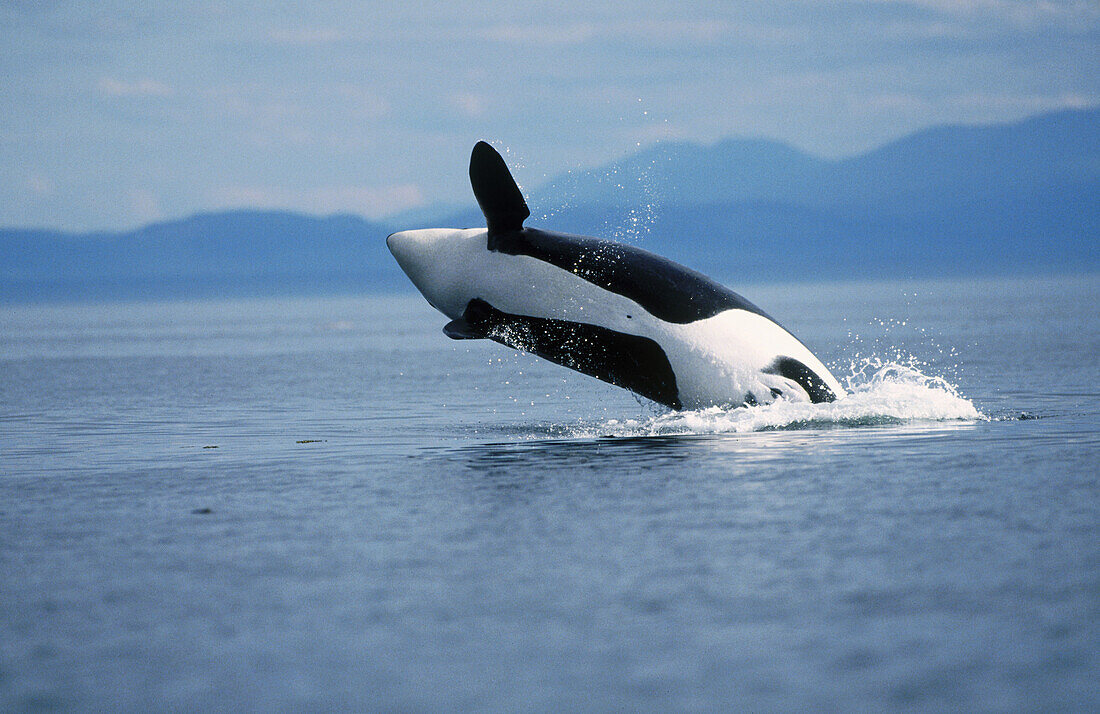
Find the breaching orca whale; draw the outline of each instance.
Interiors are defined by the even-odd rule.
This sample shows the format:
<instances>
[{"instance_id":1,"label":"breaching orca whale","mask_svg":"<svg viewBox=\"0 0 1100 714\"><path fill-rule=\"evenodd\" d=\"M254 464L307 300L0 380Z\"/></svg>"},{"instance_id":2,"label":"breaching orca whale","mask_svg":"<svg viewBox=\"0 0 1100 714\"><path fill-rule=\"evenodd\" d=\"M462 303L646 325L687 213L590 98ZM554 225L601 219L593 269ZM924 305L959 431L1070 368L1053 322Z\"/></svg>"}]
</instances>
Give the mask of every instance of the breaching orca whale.
<instances>
[{"instance_id":1,"label":"breaching orca whale","mask_svg":"<svg viewBox=\"0 0 1100 714\"><path fill-rule=\"evenodd\" d=\"M547 232L522 226L531 213L503 158L489 145L480 141L473 149L469 170L473 191L486 219L487 228L410 230L391 234L386 243L401 267L430 304L452 320L442 330L453 339L490 339L603 380L675 409L765 404L778 398L816 402L831 401L846 394L836 378L802 343L748 300L700 274L642 249L602 239Z\"/></svg>"}]
</instances>

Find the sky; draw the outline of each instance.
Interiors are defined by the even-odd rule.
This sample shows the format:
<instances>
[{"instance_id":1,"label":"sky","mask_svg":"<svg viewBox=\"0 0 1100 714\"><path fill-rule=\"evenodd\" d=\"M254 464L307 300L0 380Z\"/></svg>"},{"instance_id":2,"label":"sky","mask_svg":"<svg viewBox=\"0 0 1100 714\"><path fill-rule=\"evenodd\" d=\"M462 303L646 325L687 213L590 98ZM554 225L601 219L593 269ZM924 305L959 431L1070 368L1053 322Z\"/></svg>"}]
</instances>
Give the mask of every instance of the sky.
<instances>
[{"instance_id":1,"label":"sky","mask_svg":"<svg viewBox=\"0 0 1100 714\"><path fill-rule=\"evenodd\" d=\"M595 167L662 140L713 142L726 137L771 137L825 158L852 155L930 125L1013 121L1039 112L1100 104L1100 1L868 0L667 3L560 0L553 2L176 2L3 2L0 9L0 226L93 230L123 229L203 211L245 207L286 209L316 214L351 213L374 219L425 205L472 203L466 171L470 148L479 138L493 142L530 185L574 169Z\"/></svg>"}]
</instances>

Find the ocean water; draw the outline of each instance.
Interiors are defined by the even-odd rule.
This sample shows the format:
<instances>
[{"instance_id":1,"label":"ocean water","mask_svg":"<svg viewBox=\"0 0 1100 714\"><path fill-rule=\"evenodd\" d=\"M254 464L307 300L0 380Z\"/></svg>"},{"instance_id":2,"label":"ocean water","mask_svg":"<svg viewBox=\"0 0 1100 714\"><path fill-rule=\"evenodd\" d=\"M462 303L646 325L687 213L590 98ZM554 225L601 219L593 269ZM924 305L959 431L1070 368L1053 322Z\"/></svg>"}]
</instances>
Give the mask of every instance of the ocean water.
<instances>
[{"instance_id":1,"label":"ocean water","mask_svg":"<svg viewBox=\"0 0 1100 714\"><path fill-rule=\"evenodd\" d=\"M182 303L0 307L0 711L318 710L871 710L1096 711L1100 700L1100 276L1053 279L735 287L780 320L813 349L854 392L844 402L671 413L602 383L491 343L451 342L439 332L445 320L417 297L310 298Z\"/></svg>"}]
</instances>

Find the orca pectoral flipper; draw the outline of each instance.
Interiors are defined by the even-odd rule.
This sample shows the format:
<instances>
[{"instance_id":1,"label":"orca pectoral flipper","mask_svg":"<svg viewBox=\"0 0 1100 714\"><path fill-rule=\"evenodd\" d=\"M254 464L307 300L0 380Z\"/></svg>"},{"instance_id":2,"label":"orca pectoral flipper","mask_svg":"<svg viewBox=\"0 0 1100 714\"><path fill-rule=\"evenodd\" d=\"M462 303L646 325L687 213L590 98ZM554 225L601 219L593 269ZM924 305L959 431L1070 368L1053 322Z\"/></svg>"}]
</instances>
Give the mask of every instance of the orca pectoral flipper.
<instances>
[{"instance_id":1,"label":"orca pectoral flipper","mask_svg":"<svg viewBox=\"0 0 1100 714\"><path fill-rule=\"evenodd\" d=\"M444 334L450 338L456 340L484 339L489 336L483 331L479 330L471 325L464 319L456 319L446 324L443 328Z\"/></svg>"},{"instance_id":2,"label":"orca pectoral flipper","mask_svg":"<svg viewBox=\"0 0 1100 714\"><path fill-rule=\"evenodd\" d=\"M622 387L674 409L682 409L674 371L659 343L645 337L633 335L591 324L505 313L483 300L476 298L469 302L463 316L473 331L480 332L491 340L532 354L603 381Z\"/></svg>"}]
</instances>

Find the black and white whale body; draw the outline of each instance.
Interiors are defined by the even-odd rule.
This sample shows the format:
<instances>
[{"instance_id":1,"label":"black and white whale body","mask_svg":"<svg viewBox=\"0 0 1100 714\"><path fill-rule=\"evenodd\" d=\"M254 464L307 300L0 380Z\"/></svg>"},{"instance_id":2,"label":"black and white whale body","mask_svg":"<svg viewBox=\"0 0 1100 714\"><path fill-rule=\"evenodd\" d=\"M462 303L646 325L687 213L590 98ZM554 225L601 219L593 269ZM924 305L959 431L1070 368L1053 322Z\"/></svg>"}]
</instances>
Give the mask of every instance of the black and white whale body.
<instances>
[{"instance_id":1,"label":"black and white whale body","mask_svg":"<svg viewBox=\"0 0 1100 714\"><path fill-rule=\"evenodd\" d=\"M411 230L392 234L386 241L397 261L428 302L452 320L443 329L452 339L491 339L627 389L674 409L763 404L781 398L795 401L828 402L846 394L837 380L803 344L748 300L702 275L640 248L605 240L543 231L522 226L530 211L499 153L481 141L474 148L469 169L473 191L486 218L487 228Z\"/></svg>"}]
</instances>

